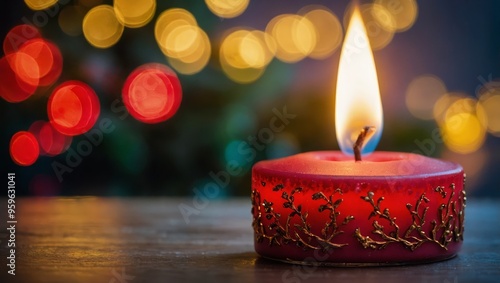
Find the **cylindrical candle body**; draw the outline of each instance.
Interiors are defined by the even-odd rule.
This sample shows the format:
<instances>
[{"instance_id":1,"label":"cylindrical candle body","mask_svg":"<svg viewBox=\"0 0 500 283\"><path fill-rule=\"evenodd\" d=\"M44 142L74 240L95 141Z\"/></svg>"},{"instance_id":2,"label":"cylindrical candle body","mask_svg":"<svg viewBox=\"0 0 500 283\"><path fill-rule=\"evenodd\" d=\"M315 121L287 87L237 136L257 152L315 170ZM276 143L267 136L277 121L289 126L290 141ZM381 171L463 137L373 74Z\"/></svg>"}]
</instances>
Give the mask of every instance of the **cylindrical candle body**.
<instances>
[{"instance_id":1,"label":"cylindrical candle body","mask_svg":"<svg viewBox=\"0 0 500 283\"><path fill-rule=\"evenodd\" d=\"M339 152L326 151L322 152L310 152L275 160L258 162L252 169L252 209L256 252L265 257L292 262L333 265L372 265L428 262L446 259L455 256L462 244L465 201L464 172L460 165L409 153L377 152L357 162Z\"/></svg>"}]
</instances>

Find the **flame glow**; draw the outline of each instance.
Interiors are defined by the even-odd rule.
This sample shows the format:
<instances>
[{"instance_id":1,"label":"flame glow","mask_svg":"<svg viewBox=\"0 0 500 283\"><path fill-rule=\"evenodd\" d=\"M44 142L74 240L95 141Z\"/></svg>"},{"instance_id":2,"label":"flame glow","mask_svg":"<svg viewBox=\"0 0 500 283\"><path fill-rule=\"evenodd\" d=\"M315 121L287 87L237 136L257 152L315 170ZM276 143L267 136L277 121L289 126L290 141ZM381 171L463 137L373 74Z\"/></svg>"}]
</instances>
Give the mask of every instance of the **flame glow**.
<instances>
[{"instance_id":1,"label":"flame glow","mask_svg":"<svg viewBox=\"0 0 500 283\"><path fill-rule=\"evenodd\" d=\"M381 136L383 125L383 115L379 87L373 55L362 18L359 9L356 7L352 15L345 37L340 58L337 82L336 95L336 104L335 115L337 140L343 153L353 155L353 145L362 129L366 126L371 126L375 127L375 132L371 139L366 142L361 154L367 154L374 151Z\"/></svg>"}]
</instances>

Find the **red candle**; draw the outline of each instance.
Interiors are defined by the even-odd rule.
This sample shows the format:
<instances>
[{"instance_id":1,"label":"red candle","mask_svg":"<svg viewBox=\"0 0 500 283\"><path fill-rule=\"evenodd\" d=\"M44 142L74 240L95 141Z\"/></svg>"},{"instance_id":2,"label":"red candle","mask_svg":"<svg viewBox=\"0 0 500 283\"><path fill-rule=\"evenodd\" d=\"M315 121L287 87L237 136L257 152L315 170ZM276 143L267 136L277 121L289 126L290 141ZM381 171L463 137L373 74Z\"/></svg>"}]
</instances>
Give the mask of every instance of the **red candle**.
<instances>
[{"instance_id":1,"label":"red candle","mask_svg":"<svg viewBox=\"0 0 500 283\"><path fill-rule=\"evenodd\" d=\"M380 138L383 124L382 108L374 61L360 13L356 7L350 22L340 59L336 93L336 131L341 151L310 152L270 161L263 161L256 164L252 171L252 209L256 251L262 256L287 262L350 266L367 265L390 265L436 261L450 258L456 255L462 244L465 202L464 173L460 165L409 153L385 152L373 152Z\"/></svg>"},{"instance_id":2,"label":"red candle","mask_svg":"<svg viewBox=\"0 0 500 283\"><path fill-rule=\"evenodd\" d=\"M276 160L260 162L254 166L252 182L253 226L255 233L255 249L262 256L286 261L299 262L310 261L322 264L363 265L396 264L435 261L453 257L462 245L465 199L463 170L459 165L414 154L391 152L376 152L360 162L353 162L351 158L338 151L304 153Z\"/></svg>"}]
</instances>

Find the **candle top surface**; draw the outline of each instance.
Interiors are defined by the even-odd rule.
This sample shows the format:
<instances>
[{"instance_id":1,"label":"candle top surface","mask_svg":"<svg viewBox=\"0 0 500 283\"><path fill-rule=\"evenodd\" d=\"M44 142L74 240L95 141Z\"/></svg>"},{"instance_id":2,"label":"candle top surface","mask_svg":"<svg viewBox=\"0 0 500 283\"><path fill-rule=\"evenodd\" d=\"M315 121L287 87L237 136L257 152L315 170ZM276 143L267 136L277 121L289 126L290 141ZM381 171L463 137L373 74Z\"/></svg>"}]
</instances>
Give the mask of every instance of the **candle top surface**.
<instances>
[{"instance_id":1,"label":"candle top surface","mask_svg":"<svg viewBox=\"0 0 500 283\"><path fill-rule=\"evenodd\" d=\"M313 151L277 159L259 162L254 166L254 170L263 170L280 175L283 174L323 176L333 178L347 176L370 177L403 177L407 176L422 177L457 173L464 170L459 164L432 158L412 153L394 152L375 152L367 156L363 156L363 160L356 162L353 156L348 156L339 151Z\"/></svg>"}]
</instances>

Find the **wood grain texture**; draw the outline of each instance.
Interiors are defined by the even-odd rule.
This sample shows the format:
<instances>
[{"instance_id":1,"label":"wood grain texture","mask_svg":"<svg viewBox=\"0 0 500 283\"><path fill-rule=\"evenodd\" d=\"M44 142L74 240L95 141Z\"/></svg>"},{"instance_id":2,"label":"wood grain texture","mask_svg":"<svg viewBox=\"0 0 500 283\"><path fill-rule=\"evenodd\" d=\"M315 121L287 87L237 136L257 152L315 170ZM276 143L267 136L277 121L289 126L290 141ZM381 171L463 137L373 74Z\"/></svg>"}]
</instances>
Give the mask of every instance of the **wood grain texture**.
<instances>
[{"instance_id":1,"label":"wood grain texture","mask_svg":"<svg viewBox=\"0 0 500 283\"><path fill-rule=\"evenodd\" d=\"M500 282L500 201L468 200L466 212L466 225L464 246L458 257L447 261L430 264L396 267L364 268L333 268L289 265L260 258L254 251L249 199L234 199L222 201L210 201L206 207L190 217L187 224L177 206L182 203L193 207L193 199L151 198L118 199L114 198L29 198L18 199L17 218L16 276L6 275L6 224L4 212L0 225L1 249L0 282L114 282L118 283L141 282L281 282L285 283L318 282L435 282L449 283L462 282Z\"/></svg>"}]
</instances>

